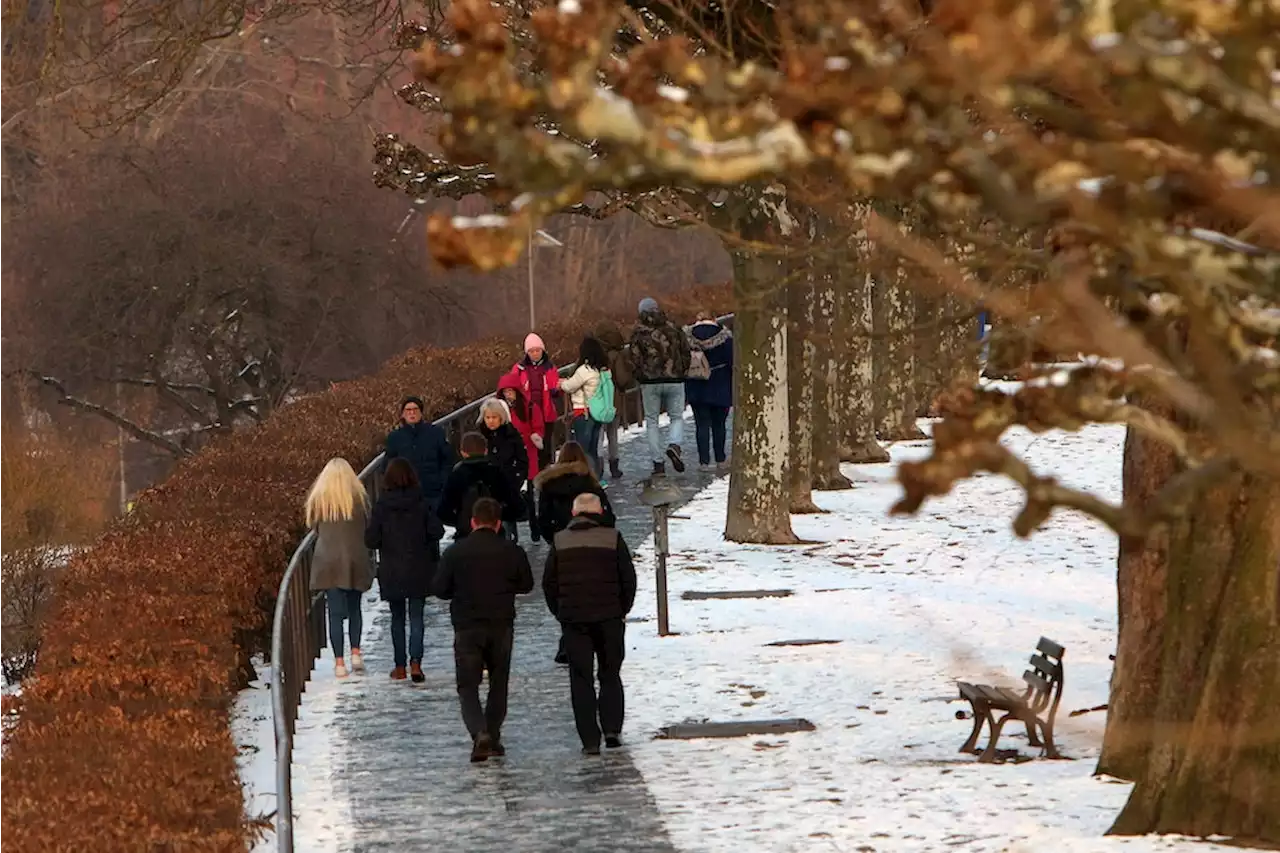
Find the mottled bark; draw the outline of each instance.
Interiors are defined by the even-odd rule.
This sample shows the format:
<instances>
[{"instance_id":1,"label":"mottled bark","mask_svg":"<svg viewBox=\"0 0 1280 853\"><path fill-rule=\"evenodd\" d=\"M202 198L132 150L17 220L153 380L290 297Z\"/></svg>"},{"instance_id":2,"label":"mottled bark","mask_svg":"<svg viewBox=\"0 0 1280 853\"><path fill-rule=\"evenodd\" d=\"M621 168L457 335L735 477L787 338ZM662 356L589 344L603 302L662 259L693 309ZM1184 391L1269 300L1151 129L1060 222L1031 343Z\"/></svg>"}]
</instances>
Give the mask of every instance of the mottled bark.
<instances>
[{"instance_id":1,"label":"mottled bark","mask_svg":"<svg viewBox=\"0 0 1280 853\"><path fill-rule=\"evenodd\" d=\"M939 346L939 336L943 314L940 298L917 293L913 295L915 305L915 321L918 332L913 336L914 369L912 374L917 417L928 417L933 403L945 386L946 367L943 347Z\"/></svg>"},{"instance_id":2,"label":"mottled bark","mask_svg":"<svg viewBox=\"0 0 1280 853\"><path fill-rule=\"evenodd\" d=\"M1165 583L1159 682L1151 723L1139 737L1112 727L1110 737L1145 744L1148 758L1127 803L1111 831L1116 834L1177 833L1197 836L1224 835L1260 845L1280 845L1280 654L1280 483L1239 473L1196 497L1185 517L1169 527L1162 561ZM1125 611L1126 632L1136 616Z\"/></svg>"},{"instance_id":3,"label":"mottled bark","mask_svg":"<svg viewBox=\"0 0 1280 853\"><path fill-rule=\"evenodd\" d=\"M851 488L852 484L840 471L841 453L841 414L845 407L842 395L849 383L842 380L840 358L840 338L845 336L838 323L837 284L830 264L824 263L819 266L813 303L814 317L813 339L816 350L813 429L812 489L834 490Z\"/></svg>"},{"instance_id":4,"label":"mottled bark","mask_svg":"<svg viewBox=\"0 0 1280 853\"><path fill-rule=\"evenodd\" d=\"M883 264L888 268L881 272L872 287L874 389L874 423L877 436L886 441L918 440L926 437L915 423L916 407L914 397L912 328L915 320L911 294L898 279L899 264Z\"/></svg>"},{"instance_id":5,"label":"mottled bark","mask_svg":"<svg viewBox=\"0 0 1280 853\"><path fill-rule=\"evenodd\" d=\"M837 315L839 372L842 382L840 397L842 403L839 427L841 461L848 463L880 463L889 461L889 454L876 440L873 422L873 382L871 290L871 278L864 268L853 267L838 274L836 294L837 300Z\"/></svg>"},{"instance_id":6,"label":"mottled bark","mask_svg":"<svg viewBox=\"0 0 1280 853\"><path fill-rule=\"evenodd\" d=\"M774 544L796 543L797 539L791 528L788 465L790 434L787 370L787 302L777 263L765 258L735 255L735 316L734 327L735 387L732 462L725 535L729 541ZM754 234L750 222L741 231L748 239L768 238L769 232Z\"/></svg>"},{"instance_id":7,"label":"mottled bark","mask_svg":"<svg viewBox=\"0 0 1280 853\"><path fill-rule=\"evenodd\" d=\"M817 354L814 339L815 284L813 258L807 255L790 254L783 260L787 279L787 380L788 384L790 439L788 472L791 513L816 513L821 511L812 498L812 490L815 392L815 365Z\"/></svg>"},{"instance_id":8,"label":"mottled bark","mask_svg":"<svg viewBox=\"0 0 1280 853\"><path fill-rule=\"evenodd\" d=\"M1118 634L1115 665L1112 674L1106 733L1096 771L1120 778L1137 780L1149 762L1150 726L1155 717L1161 679L1166 582L1167 537L1161 532L1144 545L1121 541L1117 570ZM1126 435L1122 475L1124 502L1137 506L1146 505L1176 471L1176 457L1167 445L1130 429ZM1161 417L1171 417L1172 407L1148 401L1144 406Z\"/></svg>"}]
</instances>

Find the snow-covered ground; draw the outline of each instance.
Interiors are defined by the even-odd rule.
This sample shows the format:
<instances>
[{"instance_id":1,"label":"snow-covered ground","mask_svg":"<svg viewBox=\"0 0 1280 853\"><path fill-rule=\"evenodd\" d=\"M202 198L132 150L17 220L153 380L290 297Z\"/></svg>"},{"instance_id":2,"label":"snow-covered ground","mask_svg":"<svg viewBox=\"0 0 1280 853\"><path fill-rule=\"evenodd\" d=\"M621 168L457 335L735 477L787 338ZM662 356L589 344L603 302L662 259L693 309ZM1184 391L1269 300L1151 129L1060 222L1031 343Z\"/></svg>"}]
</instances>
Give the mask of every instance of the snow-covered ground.
<instances>
[{"instance_id":1,"label":"snow-covered ground","mask_svg":"<svg viewBox=\"0 0 1280 853\"><path fill-rule=\"evenodd\" d=\"M1047 528L1025 542L1013 536L1009 525L1021 502L1018 488L992 475L967 482L914 517L889 517L885 512L898 495L892 465L845 466L854 490L816 494L817 503L830 514L793 517L795 531L809 543L792 547L746 547L722 541L728 483L721 479L672 520L669 578L673 638L656 637L652 541L637 548L641 587L633 616L651 620L630 626L627 664L629 752L647 781L678 851L986 851L1227 850L1218 845L1177 838L1104 839L1103 835L1128 795L1128 784L1092 777L1104 725L1100 711L1072 718L1067 712L1105 704L1115 640L1115 538L1099 524L1077 513L1057 513ZM972 723L957 720L956 678L1016 684L1042 634L1065 645L1065 693L1057 728L1057 743L1072 760L982 765L958 751ZM1064 482L1119 500L1123 428L1093 426L1077 434L1014 432L1006 442L1040 471L1055 471ZM693 720L725 721L803 716L817 725L813 733L717 740L654 740L650 736L662 726ZM791 598L683 601L685 590L791 589ZM1022 732L1007 727L1000 744L1035 755ZM927 441L892 447L895 462L925 455ZM840 640L834 645L768 647L770 642L797 639Z\"/></svg>"}]
</instances>

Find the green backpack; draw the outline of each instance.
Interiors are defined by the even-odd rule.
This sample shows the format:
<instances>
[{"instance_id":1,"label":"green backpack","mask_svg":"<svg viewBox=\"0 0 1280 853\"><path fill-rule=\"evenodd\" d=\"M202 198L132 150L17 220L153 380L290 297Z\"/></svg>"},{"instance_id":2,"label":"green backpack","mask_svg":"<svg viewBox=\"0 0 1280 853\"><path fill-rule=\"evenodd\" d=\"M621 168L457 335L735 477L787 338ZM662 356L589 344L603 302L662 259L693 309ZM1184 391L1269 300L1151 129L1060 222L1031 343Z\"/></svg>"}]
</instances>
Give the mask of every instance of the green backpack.
<instances>
[{"instance_id":1,"label":"green backpack","mask_svg":"<svg viewBox=\"0 0 1280 853\"><path fill-rule=\"evenodd\" d=\"M606 369L599 372L599 380L596 390L589 399L587 405L588 413L592 420L601 423L611 423L616 415L616 408L614 400L615 392L611 371Z\"/></svg>"}]
</instances>

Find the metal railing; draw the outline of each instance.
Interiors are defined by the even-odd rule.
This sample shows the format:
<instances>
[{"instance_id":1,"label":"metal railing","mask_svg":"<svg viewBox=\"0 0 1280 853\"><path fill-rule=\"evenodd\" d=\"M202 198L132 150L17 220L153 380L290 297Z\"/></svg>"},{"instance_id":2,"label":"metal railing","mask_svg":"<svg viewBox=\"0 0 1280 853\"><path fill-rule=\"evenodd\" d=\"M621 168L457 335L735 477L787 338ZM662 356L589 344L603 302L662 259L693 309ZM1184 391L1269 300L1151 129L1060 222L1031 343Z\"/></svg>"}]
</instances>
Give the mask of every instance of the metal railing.
<instances>
[{"instance_id":1,"label":"metal railing","mask_svg":"<svg viewBox=\"0 0 1280 853\"><path fill-rule=\"evenodd\" d=\"M277 810L275 823L279 853L293 853L292 770L293 739L301 698L315 662L327 644L325 596L310 589L310 566L317 534L312 530L305 535L291 557L280 585L273 618L271 646L271 693L276 752ZM490 393L434 421L434 425L442 428L455 452L460 445L461 437L473 427L480 407L495 394ZM632 387L623 393L617 405L621 430L643 423L643 407L638 387ZM371 506L377 499L380 488L380 476L386 461L385 453L379 453L358 475L369 494ZM561 418L557 420L551 446L558 446L566 437L567 395L561 395ZM578 366L574 363L558 369L561 377L569 376ZM718 318L722 324L732 328L733 314Z\"/></svg>"}]
</instances>

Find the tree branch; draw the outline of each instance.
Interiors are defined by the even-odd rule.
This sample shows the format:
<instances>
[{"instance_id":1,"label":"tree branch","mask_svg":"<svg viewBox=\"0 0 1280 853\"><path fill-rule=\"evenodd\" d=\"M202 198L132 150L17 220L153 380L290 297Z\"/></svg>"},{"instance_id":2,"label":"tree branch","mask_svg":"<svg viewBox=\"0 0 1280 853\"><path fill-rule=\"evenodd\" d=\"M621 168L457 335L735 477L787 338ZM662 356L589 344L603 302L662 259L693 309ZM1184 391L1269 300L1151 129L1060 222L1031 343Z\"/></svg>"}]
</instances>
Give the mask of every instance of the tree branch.
<instances>
[{"instance_id":1,"label":"tree branch","mask_svg":"<svg viewBox=\"0 0 1280 853\"><path fill-rule=\"evenodd\" d=\"M62 381L34 370L27 370L27 375L44 385L57 391L59 395L58 403L80 411L95 414L111 422L138 439L164 449L176 457L190 455L191 451L165 436L142 426L106 406L89 401L71 394Z\"/></svg>"}]
</instances>

